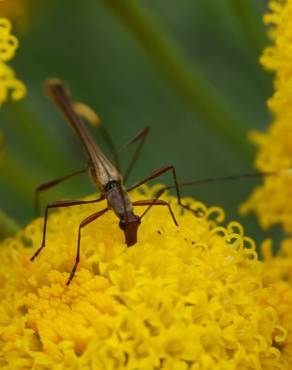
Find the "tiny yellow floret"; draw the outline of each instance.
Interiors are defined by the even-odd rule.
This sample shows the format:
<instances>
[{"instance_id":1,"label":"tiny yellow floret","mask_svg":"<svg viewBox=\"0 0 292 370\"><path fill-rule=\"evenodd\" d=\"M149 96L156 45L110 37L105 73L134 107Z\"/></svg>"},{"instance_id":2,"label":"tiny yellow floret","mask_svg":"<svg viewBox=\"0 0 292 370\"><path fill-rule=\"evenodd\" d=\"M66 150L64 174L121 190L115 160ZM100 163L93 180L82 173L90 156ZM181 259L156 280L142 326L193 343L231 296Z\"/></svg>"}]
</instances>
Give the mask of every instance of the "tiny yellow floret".
<instances>
[{"instance_id":1,"label":"tiny yellow floret","mask_svg":"<svg viewBox=\"0 0 292 370\"><path fill-rule=\"evenodd\" d=\"M5 18L0 18L0 105L8 99L9 93L11 93L11 98L14 100L18 100L24 97L26 93L26 89L24 84L20 81L16 79L13 69L6 64L9 61L14 57L16 50L18 46L18 41L16 37L11 34L11 24L9 20Z\"/></svg>"},{"instance_id":2,"label":"tiny yellow floret","mask_svg":"<svg viewBox=\"0 0 292 370\"><path fill-rule=\"evenodd\" d=\"M75 259L78 226L81 221L104 206L100 204L63 208L49 216L47 245L33 263L29 260L41 243L43 219L36 219L15 237L7 239L0 245L0 368L13 370L24 369L60 370L87 369L105 370L116 369L143 370L166 369L217 370L290 369L285 365L282 352L288 338L287 329L282 323L276 302L280 302L279 295L287 293L264 281L265 265L257 259L254 241L245 235L242 226L236 222L231 222L225 227L220 225L225 214L219 207L209 208L190 198L182 200L193 209L203 210L203 216L197 217L191 212L183 210L177 205L176 198L166 194L162 198L170 203L177 218L179 226L175 226L166 207L153 206L143 219L138 235L138 243L131 247L126 246L116 217L111 211L83 229L81 241L81 257L78 272L68 287L66 283ZM132 200L151 199L160 187L143 187L131 193ZM137 207L134 211L140 215L145 207Z\"/></svg>"}]
</instances>

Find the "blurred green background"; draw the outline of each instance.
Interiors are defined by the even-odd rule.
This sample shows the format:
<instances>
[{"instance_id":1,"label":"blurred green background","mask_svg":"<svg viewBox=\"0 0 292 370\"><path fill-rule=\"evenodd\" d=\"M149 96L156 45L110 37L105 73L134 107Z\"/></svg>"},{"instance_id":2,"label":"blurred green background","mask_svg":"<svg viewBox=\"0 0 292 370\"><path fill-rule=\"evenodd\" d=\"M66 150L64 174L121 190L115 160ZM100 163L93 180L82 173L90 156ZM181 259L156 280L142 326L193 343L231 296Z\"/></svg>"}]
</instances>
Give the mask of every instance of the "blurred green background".
<instances>
[{"instance_id":1,"label":"blurred green background","mask_svg":"<svg viewBox=\"0 0 292 370\"><path fill-rule=\"evenodd\" d=\"M117 146L122 145L145 125L151 125L151 132L141 157L130 179L130 184L146 176L153 170L167 164L175 165L180 181L252 171L252 163L255 151L247 139L247 132L252 129L265 130L270 120L265 101L272 93L272 76L262 70L257 61L261 51L268 42L262 20L266 7L266 1L240 0L185 0L181 1L159 0L104 0L76 1L72 0L26 1L24 11L13 21L14 33L20 40L20 47L12 64L17 74L27 85L28 95L22 102L6 103L0 110L1 129L5 136L5 151L0 164L0 207L23 226L33 217L33 190L41 183L82 168L86 159L78 140L60 114L42 91L42 84L47 77L59 77L69 85L76 100L83 100L97 110ZM268 234L261 231L253 215L243 219L237 214L237 208L258 181L242 180L183 189L183 194L193 196L209 205L220 205L226 210L227 219L240 219L249 234L260 241ZM68 181L49 191L42 198L42 203L65 198L78 198L93 192L94 188L85 175ZM121 157L124 169L134 150L130 149ZM97 143L107 152L98 130L93 130ZM170 183L170 176L166 175L159 182ZM17 6L22 6L22 0L9 0ZM268 235L278 232L272 229Z\"/></svg>"}]
</instances>

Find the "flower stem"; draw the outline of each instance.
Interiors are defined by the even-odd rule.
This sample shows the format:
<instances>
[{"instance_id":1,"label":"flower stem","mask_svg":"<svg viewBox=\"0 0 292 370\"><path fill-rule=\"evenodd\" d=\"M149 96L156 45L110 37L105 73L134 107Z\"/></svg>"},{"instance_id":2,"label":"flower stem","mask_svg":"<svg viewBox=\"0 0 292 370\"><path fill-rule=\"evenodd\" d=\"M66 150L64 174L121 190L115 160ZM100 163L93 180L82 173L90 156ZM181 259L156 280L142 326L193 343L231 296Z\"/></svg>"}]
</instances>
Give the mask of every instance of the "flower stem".
<instances>
[{"instance_id":1,"label":"flower stem","mask_svg":"<svg viewBox=\"0 0 292 370\"><path fill-rule=\"evenodd\" d=\"M139 2L135 0L102 0L105 6L109 8L121 21L136 38L146 51L154 64L169 84L173 87L175 91L189 107L194 112L200 114L204 121L211 129L215 131L244 159L251 160L252 150L246 139L246 132L244 123L231 108L220 92L205 78L199 69L186 55L173 38L154 15Z\"/></svg>"},{"instance_id":2,"label":"flower stem","mask_svg":"<svg viewBox=\"0 0 292 370\"><path fill-rule=\"evenodd\" d=\"M20 228L20 227L16 221L14 220L9 216L2 210L0 208L0 240L6 237L14 235Z\"/></svg>"}]
</instances>

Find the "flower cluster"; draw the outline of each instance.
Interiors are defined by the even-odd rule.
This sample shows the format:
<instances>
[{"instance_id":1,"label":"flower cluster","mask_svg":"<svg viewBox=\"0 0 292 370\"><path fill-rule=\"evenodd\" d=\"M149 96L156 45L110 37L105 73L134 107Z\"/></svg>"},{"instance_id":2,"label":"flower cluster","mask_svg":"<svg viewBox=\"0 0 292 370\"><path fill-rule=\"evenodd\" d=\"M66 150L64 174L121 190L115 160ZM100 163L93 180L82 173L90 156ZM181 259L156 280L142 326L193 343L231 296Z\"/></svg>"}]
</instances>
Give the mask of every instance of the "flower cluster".
<instances>
[{"instance_id":1,"label":"flower cluster","mask_svg":"<svg viewBox=\"0 0 292 370\"><path fill-rule=\"evenodd\" d=\"M191 208L203 210L203 216L197 217L191 212L181 210L173 196L164 195L164 199L170 203L179 223L178 228L174 225L166 207L155 206L143 218L136 245L129 248L124 244L123 236L114 213L110 212L83 230L81 241L81 259L77 274L68 287L66 282L75 259L78 225L83 219L103 206L99 204L64 208L49 217L47 245L33 263L30 258L41 242L43 219L35 220L16 236L3 242L0 248L1 263L0 268L1 301L0 310L0 367L12 369L106 369L175 369L210 370L263 369L267 370L290 369L286 364L286 353L291 337L286 328L285 303L290 304L292 291L289 286L275 286L267 280L264 263L258 260L253 241L245 235L241 225L233 221L225 227L219 224L225 218L220 208L207 208L202 204L191 199L183 199ZM131 195L134 200L151 198L158 188L145 187Z\"/></svg>"},{"instance_id":2,"label":"flower cluster","mask_svg":"<svg viewBox=\"0 0 292 370\"><path fill-rule=\"evenodd\" d=\"M11 33L11 24L9 20L5 18L0 18L0 105L7 100L10 91L12 99L17 100L23 98L26 92L26 89L23 83L16 79L14 72L6 63L14 57L16 50L18 46L18 40Z\"/></svg>"},{"instance_id":3,"label":"flower cluster","mask_svg":"<svg viewBox=\"0 0 292 370\"><path fill-rule=\"evenodd\" d=\"M272 124L266 133L252 132L250 136L252 141L257 145L258 151L255 163L258 170L263 171L272 171L292 168L292 128L291 124L292 120L292 43L292 0L271 0L269 4L271 12L265 15L265 22L271 25L270 32L270 36L274 44L266 48L261 58L261 61L264 67L275 72L275 93L268 102L268 106L273 114L274 120ZM257 215L263 228L267 228L276 224L281 224L286 232L292 232L292 176L280 176L277 178L268 178L264 179L264 184L256 188L250 197L241 209L243 213L254 211Z\"/></svg>"}]
</instances>

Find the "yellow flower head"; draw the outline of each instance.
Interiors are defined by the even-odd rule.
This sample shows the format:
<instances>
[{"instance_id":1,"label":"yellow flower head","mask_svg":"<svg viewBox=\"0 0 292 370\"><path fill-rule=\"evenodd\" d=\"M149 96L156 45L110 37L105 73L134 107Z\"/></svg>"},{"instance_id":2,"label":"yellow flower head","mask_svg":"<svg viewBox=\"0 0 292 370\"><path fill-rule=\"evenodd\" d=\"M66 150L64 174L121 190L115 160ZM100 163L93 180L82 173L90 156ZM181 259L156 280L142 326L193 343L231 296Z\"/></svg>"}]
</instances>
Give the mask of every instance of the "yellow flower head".
<instances>
[{"instance_id":1,"label":"yellow flower head","mask_svg":"<svg viewBox=\"0 0 292 370\"><path fill-rule=\"evenodd\" d=\"M122 231L118 227L116 216L111 212L84 228L81 241L81 258L77 274L68 287L66 283L75 259L78 224L88 215L101 209L103 205L80 206L64 208L49 217L47 245L33 263L29 259L40 245L43 225L43 219L35 220L16 236L3 242L0 248L0 283L1 287L0 326L0 367L12 369L134 369L145 370L158 369L209 370L286 369L281 349L286 344L287 332L281 323L275 302L279 301L279 295L275 288L263 285L263 263L257 260L254 242L244 235L241 225L235 222L230 223L226 228L220 225L224 217L222 209L209 208L191 199L183 199L194 209L204 209L204 217L196 217L190 212L182 212L174 197L165 194L163 198L171 204L180 226L175 227L166 207L153 207L143 219L139 232L138 243L129 248L124 243ZM152 198L158 187L149 188L145 186L141 190L132 193L133 200Z\"/></svg>"},{"instance_id":2,"label":"yellow flower head","mask_svg":"<svg viewBox=\"0 0 292 370\"><path fill-rule=\"evenodd\" d=\"M24 84L15 78L14 71L5 63L12 59L18 46L18 40L11 33L11 24L8 20L4 18L0 18L0 105L7 100L10 91L12 99L17 100L21 99L25 95L26 91Z\"/></svg>"},{"instance_id":3,"label":"yellow flower head","mask_svg":"<svg viewBox=\"0 0 292 370\"><path fill-rule=\"evenodd\" d=\"M272 98L268 101L268 105L274 117L274 120L267 133L261 133L255 132L251 133L251 140L258 146L258 151L255 163L256 167L261 171L271 171L292 168L292 128L291 124L292 120L292 45L292 0L270 0L270 6L271 12L265 16L265 22L271 25L270 36L274 43L273 45L266 48L261 59L262 64L268 69L275 72L275 92ZM285 230L291 232L292 228L291 213L292 215L292 176L280 176L277 178L266 178L263 185L256 189L242 208L243 213L251 211L256 212L262 226L266 228L279 223L283 226Z\"/></svg>"}]
</instances>

